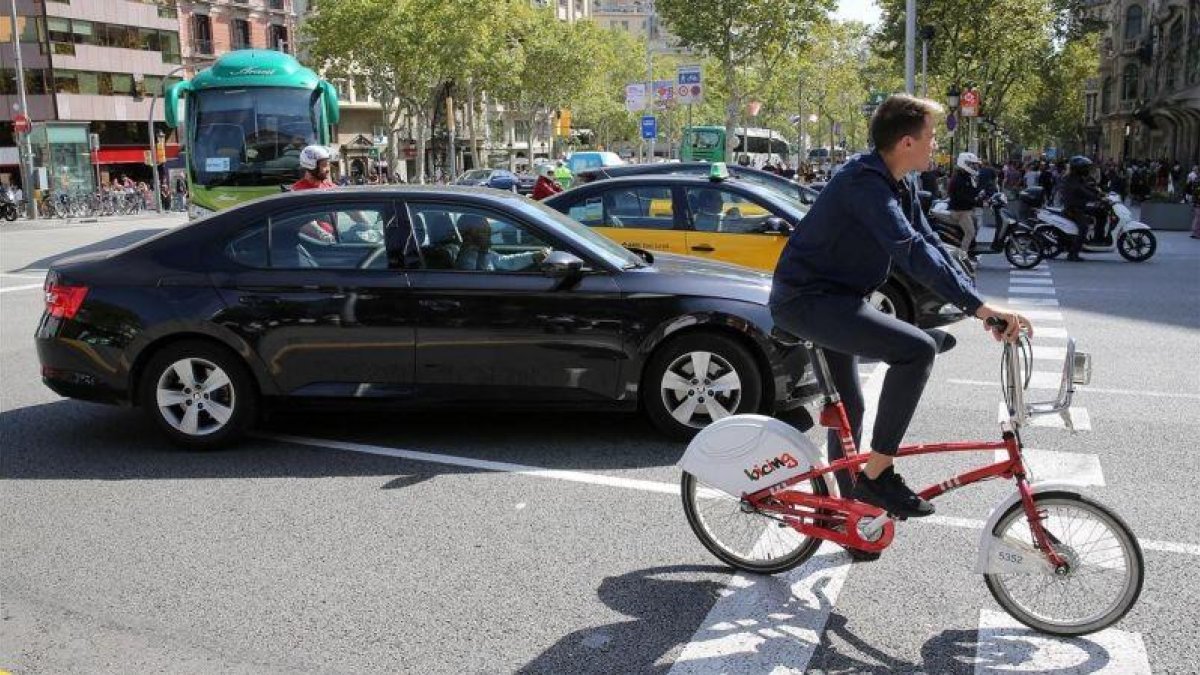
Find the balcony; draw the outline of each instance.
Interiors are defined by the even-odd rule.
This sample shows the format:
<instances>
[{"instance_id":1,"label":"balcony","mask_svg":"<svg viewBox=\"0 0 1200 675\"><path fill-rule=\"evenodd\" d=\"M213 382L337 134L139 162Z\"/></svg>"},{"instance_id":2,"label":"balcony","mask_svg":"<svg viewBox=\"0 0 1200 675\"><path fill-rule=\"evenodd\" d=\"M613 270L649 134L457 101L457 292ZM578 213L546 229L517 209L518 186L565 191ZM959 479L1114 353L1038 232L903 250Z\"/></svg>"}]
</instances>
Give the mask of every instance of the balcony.
<instances>
[{"instance_id":1,"label":"balcony","mask_svg":"<svg viewBox=\"0 0 1200 675\"><path fill-rule=\"evenodd\" d=\"M282 11L286 10L286 0L268 0L268 9L278 11Z\"/></svg>"},{"instance_id":2,"label":"balcony","mask_svg":"<svg viewBox=\"0 0 1200 675\"><path fill-rule=\"evenodd\" d=\"M211 39L205 39L193 38L191 44L193 53L198 54L210 55L213 54L213 43Z\"/></svg>"}]
</instances>

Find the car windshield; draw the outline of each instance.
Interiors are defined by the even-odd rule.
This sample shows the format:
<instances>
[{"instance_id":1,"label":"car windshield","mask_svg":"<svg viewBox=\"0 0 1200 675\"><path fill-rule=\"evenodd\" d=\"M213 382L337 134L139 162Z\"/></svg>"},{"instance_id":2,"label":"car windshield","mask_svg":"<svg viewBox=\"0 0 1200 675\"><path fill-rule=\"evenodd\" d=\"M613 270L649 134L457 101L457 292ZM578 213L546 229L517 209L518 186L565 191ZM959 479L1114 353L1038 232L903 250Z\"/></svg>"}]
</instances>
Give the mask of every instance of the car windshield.
<instances>
[{"instance_id":1,"label":"car windshield","mask_svg":"<svg viewBox=\"0 0 1200 675\"><path fill-rule=\"evenodd\" d=\"M794 223L800 222L808 212L810 206L800 202L796 193L789 194L768 183L760 184L752 182L743 181L741 185L757 196L771 204L779 214Z\"/></svg>"},{"instance_id":2,"label":"car windshield","mask_svg":"<svg viewBox=\"0 0 1200 675\"><path fill-rule=\"evenodd\" d=\"M586 241L591 251L603 257L605 261L614 266L625 269L644 265L642 258L608 238L595 232L590 228L543 204L532 200L521 200L518 205L529 214L550 218L577 237Z\"/></svg>"},{"instance_id":3,"label":"car windshield","mask_svg":"<svg viewBox=\"0 0 1200 675\"><path fill-rule=\"evenodd\" d=\"M492 170L484 169L476 170L469 171L462 175L461 180L483 180L489 178Z\"/></svg>"},{"instance_id":4,"label":"car windshield","mask_svg":"<svg viewBox=\"0 0 1200 675\"><path fill-rule=\"evenodd\" d=\"M275 185L295 179L299 174L299 155L305 146L316 143L321 98L309 89L271 88L216 89L203 90L195 94L193 146L191 165L195 182L206 186L229 185Z\"/></svg>"}]
</instances>

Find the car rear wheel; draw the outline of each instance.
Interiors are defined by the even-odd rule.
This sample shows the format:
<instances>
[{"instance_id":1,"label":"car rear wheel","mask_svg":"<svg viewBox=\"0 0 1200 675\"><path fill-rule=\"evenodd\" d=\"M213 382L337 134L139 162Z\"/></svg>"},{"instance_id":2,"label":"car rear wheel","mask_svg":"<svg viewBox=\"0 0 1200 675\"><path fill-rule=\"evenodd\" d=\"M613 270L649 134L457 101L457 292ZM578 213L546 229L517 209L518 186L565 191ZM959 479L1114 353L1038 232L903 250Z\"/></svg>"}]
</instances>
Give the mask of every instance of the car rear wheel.
<instances>
[{"instance_id":1,"label":"car rear wheel","mask_svg":"<svg viewBox=\"0 0 1200 675\"><path fill-rule=\"evenodd\" d=\"M913 312L907 299L902 291L891 283L886 283L869 296L870 304L885 314L896 317L903 321L911 324L914 320Z\"/></svg>"},{"instance_id":2,"label":"car rear wheel","mask_svg":"<svg viewBox=\"0 0 1200 675\"><path fill-rule=\"evenodd\" d=\"M734 414L758 412L762 401L762 376L754 359L747 349L733 339L714 333L697 333L672 340L658 350L650 359L643 379L642 400L646 412L654 424L669 437L687 441L709 423Z\"/></svg>"},{"instance_id":3,"label":"car rear wheel","mask_svg":"<svg viewBox=\"0 0 1200 675\"><path fill-rule=\"evenodd\" d=\"M254 419L257 406L257 396L248 371L235 355L221 347L201 341L185 341L168 346L153 356L144 371L140 389L142 407L172 442L188 448L200 450L214 449L229 444L242 436Z\"/></svg>"}]
</instances>

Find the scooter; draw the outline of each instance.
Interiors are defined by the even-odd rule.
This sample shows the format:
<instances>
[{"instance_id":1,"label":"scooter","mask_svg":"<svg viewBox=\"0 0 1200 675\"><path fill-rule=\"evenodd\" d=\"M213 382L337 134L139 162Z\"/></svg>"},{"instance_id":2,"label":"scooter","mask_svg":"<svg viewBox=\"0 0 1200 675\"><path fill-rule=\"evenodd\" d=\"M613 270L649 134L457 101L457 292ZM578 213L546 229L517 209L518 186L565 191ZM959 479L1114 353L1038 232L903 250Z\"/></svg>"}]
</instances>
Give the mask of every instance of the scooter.
<instances>
[{"instance_id":1,"label":"scooter","mask_svg":"<svg viewBox=\"0 0 1200 675\"><path fill-rule=\"evenodd\" d=\"M1043 240L1035 235L1032 227L1027 223L1016 220L1007 213L1007 199L1003 193L997 192L986 199L985 208L991 208L995 216L996 230L992 241L988 242L976 240L969 254L974 255L1003 253L1010 264L1020 269L1029 269L1037 266L1044 257ZM963 229L951 218L948 200L938 200L929 210L930 223L943 241L962 249Z\"/></svg>"},{"instance_id":2,"label":"scooter","mask_svg":"<svg viewBox=\"0 0 1200 675\"><path fill-rule=\"evenodd\" d=\"M1115 250L1125 259L1132 262L1144 262L1153 256L1157 247L1157 240L1151 228L1143 222L1133 220L1132 213L1116 193L1110 193L1102 200L1088 204L1086 211L1096 219L1097 226L1088 233L1082 250L1086 253L1103 253ZM1058 208L1041 207L1039 203L1032 220L1034 231L1045 244L1045 256L1052 259L1069 249L1072 238L1079 235L1079 226ZM1024 198L1026 192L1037 190L1039 194L1031 195L1027 203L1040 202L1040 188L1031 188L1021 193Z\"/></svg>"},{"instance_id":3,"label":"scooter","mask_svg":"<svg viewBox=\"0 0 1200 675\"><path fill-rule=\"evenodd\" d=\"M16 220L19 213L18 206L7 191L0 191L0 216L6 220L11 222Z\"/></svg>"}]
</instances>

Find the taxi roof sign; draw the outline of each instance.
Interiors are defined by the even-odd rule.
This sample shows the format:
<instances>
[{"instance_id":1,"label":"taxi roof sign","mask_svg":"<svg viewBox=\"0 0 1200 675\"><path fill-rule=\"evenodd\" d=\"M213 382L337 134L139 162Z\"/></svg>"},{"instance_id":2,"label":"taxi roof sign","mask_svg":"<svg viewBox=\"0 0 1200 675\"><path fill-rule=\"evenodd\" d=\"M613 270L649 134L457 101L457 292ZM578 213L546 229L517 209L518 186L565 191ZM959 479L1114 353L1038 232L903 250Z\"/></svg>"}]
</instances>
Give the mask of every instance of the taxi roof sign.
<instances>
[{"instance_id":1,"label":"taxi roof sign","mask_svg":"<svg viewBox=\"0 0 1200 675\"><path fill-rule=\"evenodd\" d=\"M728 179L730 176L726 163L722 162L717 162L712 164L709 173L709 179L715 181L722 181Z\"/></svg>"}]
</instances>

